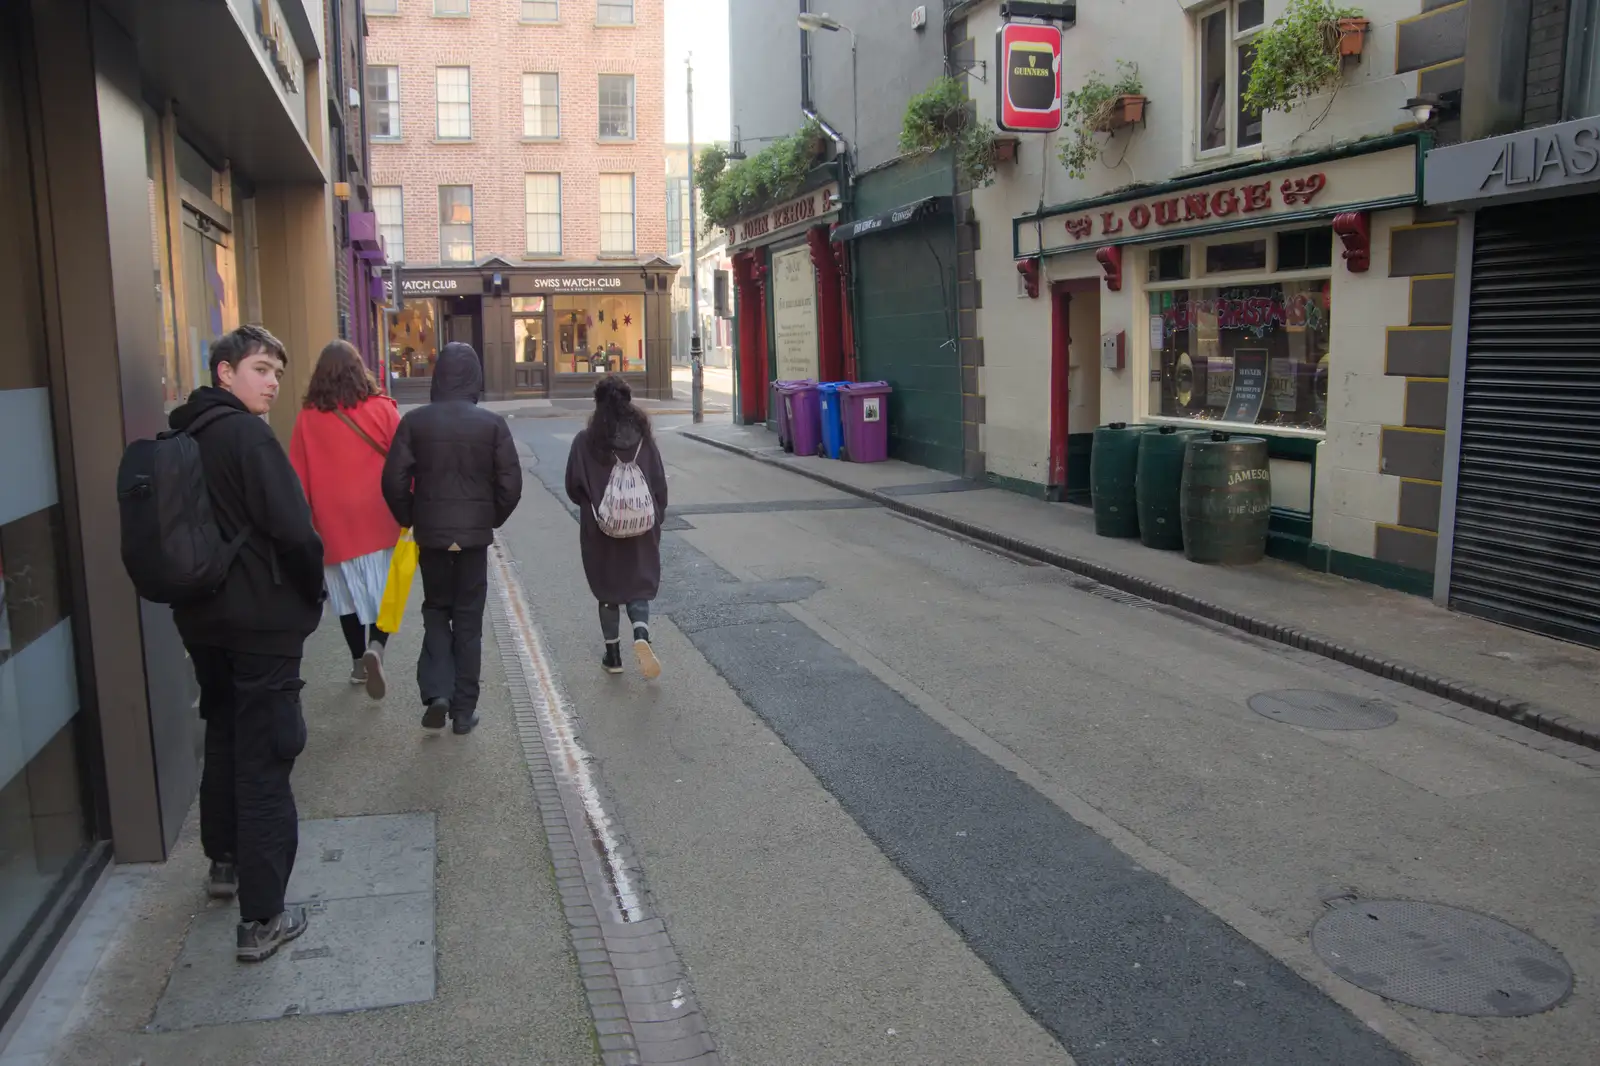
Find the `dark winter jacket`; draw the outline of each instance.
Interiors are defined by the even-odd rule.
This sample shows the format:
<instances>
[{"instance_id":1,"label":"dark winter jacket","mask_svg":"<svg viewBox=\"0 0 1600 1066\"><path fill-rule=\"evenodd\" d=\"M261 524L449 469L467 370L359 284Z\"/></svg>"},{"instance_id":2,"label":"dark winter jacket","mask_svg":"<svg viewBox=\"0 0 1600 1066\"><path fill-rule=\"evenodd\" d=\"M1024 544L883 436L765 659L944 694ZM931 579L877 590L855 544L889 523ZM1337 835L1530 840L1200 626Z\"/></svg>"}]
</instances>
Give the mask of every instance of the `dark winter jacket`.
<instances>
[{"instance_id":1,"label":"dark winter jacket","mask_svg":"<svg viewBox=\"0 0 1600 1066\"><path fill-rule=\"evenodd\" d=\"M281 445L266 422L250 414L242 403L225 390L203 386L169 416L171 428L182 430L204 411L221 405L238 411L210 422L196 437L214 511L223 537L231 539L247 524L251 529L219 593L200 602L174 606L174 620L186 644L268 655L300 657L305 638L319 626L324 595L322 542L312 526L310 510L299 481Z\"/></svg>"},{"instance_id":2,"label":"dark winter jacket","mask_svg":"<svg viewBox=\"0 0 1600 1066\"><path fill-rule=\"evenodd\" d=\"M601 603L620 604L655 598L659 589L661 522L666 514L668 486L663 463L653 438L642 441L637 427L624 424L608 449L597 453L589 443L589 428L579 432L571 445L566 474L566 493L580 510L580 548L585 574L593 595ZM635 453L655 503L657 523L649 532L632 538L612 539L599 528L594 509L603 499L616 458L632 459Z\"/></svg>"},{"instance_id":3,"label":"dark winter jacket","mask_svg":"<svg viewBox=\"0 0 1600 1066\"><path fill-rule=\"evenodd\" d=\"M384 465L382 484L384 498L400 526L412 528L417 545L427 548L478 548L493 543L493 531L508 519L520 501L523 480L517 450L505 419L476 405L483 389L483 372L477 356L469 344L446 344L434 369L430 403L403 416Z\"/></svg>"}]
</instances>

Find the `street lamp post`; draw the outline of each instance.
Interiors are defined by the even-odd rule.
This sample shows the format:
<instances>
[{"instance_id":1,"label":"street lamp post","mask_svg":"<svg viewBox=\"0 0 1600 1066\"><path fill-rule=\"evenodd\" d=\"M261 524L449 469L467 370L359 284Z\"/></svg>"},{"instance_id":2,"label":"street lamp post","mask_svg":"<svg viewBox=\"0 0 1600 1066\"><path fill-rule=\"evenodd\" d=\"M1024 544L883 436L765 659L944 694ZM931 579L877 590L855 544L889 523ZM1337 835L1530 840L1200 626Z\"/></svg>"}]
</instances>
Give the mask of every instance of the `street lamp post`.
<instances>
[{"instance_id":1,"label":"street lamp post","mask_svg":"<svg viewBox=\"0 0 1600 1066\"><path fill-rule=\"evenodd\" d=\"M852 180L859 157L859 133L857 55L857 40L855 31L827 14L806 12L798 15L797 24L805 31L849 32L850 38L852 89L851 170Z\"/></svg>"},{"instance_id":2,"label":"street lamp post","mask_svg":"<svg viewBox=\"0 0 1600 1066\"><path fill-rule=\"evenodd\" d=\"M696 214L695 162L693 120L692 52L686 60L688 108L688 150L689 194L688 214L691 305L691 415L693 424L702 423L704 416L703 403L704 375L703 352L698 313L698 271L697 246L698 228Z\"/></svg>"}]
</instances>

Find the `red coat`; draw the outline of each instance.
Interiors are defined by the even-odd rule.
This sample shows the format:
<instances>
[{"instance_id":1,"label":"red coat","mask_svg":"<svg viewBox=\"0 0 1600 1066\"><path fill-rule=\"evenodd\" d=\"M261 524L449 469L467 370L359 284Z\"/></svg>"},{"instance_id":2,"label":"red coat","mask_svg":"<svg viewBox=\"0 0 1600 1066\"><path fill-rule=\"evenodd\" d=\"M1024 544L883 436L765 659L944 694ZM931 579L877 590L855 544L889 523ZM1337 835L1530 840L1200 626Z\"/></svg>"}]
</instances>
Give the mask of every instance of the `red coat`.
<instances>
[{"instance_id":1,"label":"red coat","mask_svg":"<svg viewBox=\"0 0 1600 1066\"><path fill-rule=\"evenodd\" d=\"M311 506L313 524L324 541L324 563L333 565L394 546L401 531L384 500L380 484L385 458L334 413L308 408L299 413L293 432L289 456ZM387 451L393 440L400 418L395 402L387 396L374 396L343 412Z\"/></svg>"}]
</instances>

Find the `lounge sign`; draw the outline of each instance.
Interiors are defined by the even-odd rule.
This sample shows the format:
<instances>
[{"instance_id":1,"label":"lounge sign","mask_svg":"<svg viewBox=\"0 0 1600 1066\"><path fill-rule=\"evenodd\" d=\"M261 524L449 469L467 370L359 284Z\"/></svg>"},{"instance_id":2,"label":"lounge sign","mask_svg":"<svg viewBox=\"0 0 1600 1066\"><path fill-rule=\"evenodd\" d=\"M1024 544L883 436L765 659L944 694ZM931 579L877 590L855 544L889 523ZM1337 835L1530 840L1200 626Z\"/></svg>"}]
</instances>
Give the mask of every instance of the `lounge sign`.
<instances>
[{"instance_id":1,"label":"lounge sign","mask_svg":"<svg viewBox=\"0 0 1600 1066\"><path fill-rule=\"evenodd\" d=\"M1454 203L1505 198L1600 182L1600 117L1593 117L1429 151L1425 164L1425 200L1431 204Z\"/></svg>"},{"instance_id":2,"label":"lounge sign","mask_svg":"<svg viewBox=\"0 0 1600 1066\"><path fill-rule=\"evenodd\" d=\"M1203 184L1177 182L1162 191L1121 199L1104 198L1048 211L1040 234L1038 216L1023 216L1014 220L1018 256L1040 254L1034 250L1042 243L1042 254L1054 254L1106 245L1177 239L1210 231L1272 225L1301 218L1327 217L1345 210L1373 210L1417 202L1418 187L1415 145L1409 145L1338 158L1321 157L1319 162Z\"/></svg>"},{"instance_id":3,"label":"lounge sign","mask_svg":"<svg viewBox=\"0 0 1600 1066\"><path fill-rule=\"evenodd\" d=\"M829 184L755 215L734 222L730 236L730 245L735 247L764 242L791 229L818 221L838 208L838 184Z\"/></svg>"}]
</instances>

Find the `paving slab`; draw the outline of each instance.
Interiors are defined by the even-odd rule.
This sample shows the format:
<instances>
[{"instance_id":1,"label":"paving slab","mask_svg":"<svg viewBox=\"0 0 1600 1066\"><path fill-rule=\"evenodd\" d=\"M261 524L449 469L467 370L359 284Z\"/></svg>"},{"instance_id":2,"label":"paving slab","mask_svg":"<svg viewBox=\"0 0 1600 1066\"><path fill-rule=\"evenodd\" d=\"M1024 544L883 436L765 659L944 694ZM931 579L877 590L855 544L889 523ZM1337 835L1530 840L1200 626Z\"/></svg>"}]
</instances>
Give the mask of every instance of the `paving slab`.
<instances>
[{"instance_id":1,"label":"paving slab","mask_svg":"<svg viewBox=\"0 0 1600 1066\"><path fill-rule=\"evenodd\" d=\"M207 910L196 919L150 1027L158 1031L371 1009L426 1002L436 994L433 896L433 891L337 899L318 904L306 934L260 965L243 966L224 949L233 933L237 917L231 910Z\"/></svg>"}]
</instances>

